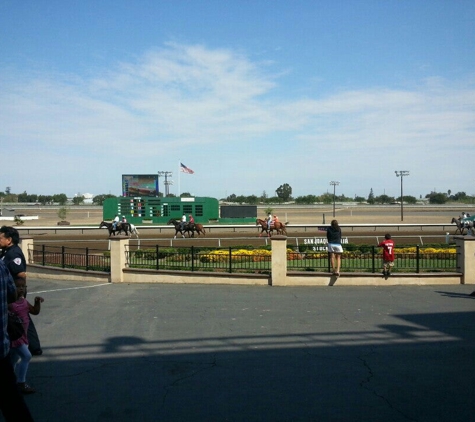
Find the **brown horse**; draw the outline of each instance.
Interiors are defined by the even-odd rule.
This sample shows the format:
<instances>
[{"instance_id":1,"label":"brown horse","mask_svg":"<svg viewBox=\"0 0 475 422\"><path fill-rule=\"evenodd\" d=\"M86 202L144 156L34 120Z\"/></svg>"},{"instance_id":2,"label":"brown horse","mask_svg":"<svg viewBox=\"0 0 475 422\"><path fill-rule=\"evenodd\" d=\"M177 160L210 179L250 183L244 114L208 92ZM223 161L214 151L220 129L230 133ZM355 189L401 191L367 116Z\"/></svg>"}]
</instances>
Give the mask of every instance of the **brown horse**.
<instances>
[{"instance_id":1,"label":"brown horse","mask_svg":"<svg viewBox=\"0 0 475 422\"><path fill-rule=\"evenodd\" d=\"M195 223L194 225L194 229L197 233L199 235L203 234L204 237L206 232L203 225L199 223Z\"/></svg>"},{"instance_id":2,"label":"brown horse","mask_svg":"<svg viewBox=\"0 0 475 422\"><path fill-rule=\"evenodd\" d=\"M271 237L273 230L276 230L278 235L282 235L283 234L287 235L286 226L286 224L279 222L275 222L270 226L270 230L268 229L268 225L266 220L258 219L256 219L256 226L260 226L261 232L259 235L260 238L265 230L266 234L267 232L268 237Z\"/></svg>"}]
</instances>

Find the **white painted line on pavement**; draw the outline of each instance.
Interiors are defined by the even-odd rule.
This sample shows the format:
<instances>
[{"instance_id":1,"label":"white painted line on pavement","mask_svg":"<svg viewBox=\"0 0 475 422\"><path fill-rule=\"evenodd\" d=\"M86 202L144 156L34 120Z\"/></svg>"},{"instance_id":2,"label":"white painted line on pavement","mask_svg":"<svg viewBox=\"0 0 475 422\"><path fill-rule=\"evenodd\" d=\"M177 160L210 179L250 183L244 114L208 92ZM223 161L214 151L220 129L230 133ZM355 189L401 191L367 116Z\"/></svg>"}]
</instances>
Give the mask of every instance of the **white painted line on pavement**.
<instances>
[{"instance_id":1,"label":"white painted line on pavement","mask_svg":"<svg viewBox=\"0 0 475 422\"><path fill-rule=\"evenodd\" d=\"M86 286L67 288L59 289L55 289L42 291L38 291L34 292L28 291L28 295L43 293L56 292L61 291L74 290L91 288L104 286L108 285L112 285L112 283L105 283L103 284L96 285L90 286Z\"/></svg>"}]
</instances>

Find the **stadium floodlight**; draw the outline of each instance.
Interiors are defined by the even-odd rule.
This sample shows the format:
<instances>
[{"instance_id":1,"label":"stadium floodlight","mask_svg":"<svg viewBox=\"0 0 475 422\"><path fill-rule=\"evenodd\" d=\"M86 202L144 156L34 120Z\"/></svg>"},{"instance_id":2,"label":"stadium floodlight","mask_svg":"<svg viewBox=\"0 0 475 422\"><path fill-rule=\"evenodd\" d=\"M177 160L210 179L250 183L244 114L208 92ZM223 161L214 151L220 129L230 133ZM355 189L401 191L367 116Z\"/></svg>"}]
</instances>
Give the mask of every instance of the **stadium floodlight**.
<instances>
[{"instance_id":1,"label":"stadium floodlight","mask_svg":"<svg viewBox=\"0 0 475 422\"><path fill-rule=\"evenodd\" d=\"M338 181L330 181L329 185L333 186L333 217L335 217L335 202L336 198L335 194L336 190L336 186L337 186L341 183Z\"/></svg>"},{"instance_id":2,"label":"stadium floodlight","mask_svg":"<svg viewBox=\"0 0 475 422\"><path fill-rule=\"evenodd\" d=\"M401 208L401 221L403 221L403 201L404 203L403 196L403 179L405 176L409 176L409 171L395 171L396 176L401 178L401 182L400 186L401 192L400 200Z\"/></svg>"},{"instance_id":3,"label":"stadium floodlight","mask_svg":"<svg viewBox=\"0 0 475 422\"><path fill-rule=\"evenodd\" d=\"M164 197L167 197L169 194L169 186L174 183L173 182L168 180L169 175L170 177L172 176L172 172L170 171L158 171L158 176L159 178L163 176L165 179L164 183L165 189Z\"/></svg>"}]
</instances>

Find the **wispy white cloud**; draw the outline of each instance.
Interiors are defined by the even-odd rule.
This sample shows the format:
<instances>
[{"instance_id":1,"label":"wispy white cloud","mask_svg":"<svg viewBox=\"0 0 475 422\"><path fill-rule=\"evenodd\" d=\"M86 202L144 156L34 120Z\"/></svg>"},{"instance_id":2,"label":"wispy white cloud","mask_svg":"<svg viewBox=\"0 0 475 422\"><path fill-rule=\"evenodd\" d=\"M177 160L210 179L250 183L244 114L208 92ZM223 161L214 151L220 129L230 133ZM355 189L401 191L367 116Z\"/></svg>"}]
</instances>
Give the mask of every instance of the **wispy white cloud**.
<instances>
[{"instance_id":1,"label":"wispy white cloud","mask_svg":"<svg viewBox=\"0 0 475 422\"><path fill-rule=\"evenodd\" d=\"M217 191L198 193L219 196L225 191L246 192L260 177L263 185L253 192L269 191L290 179L299 186L296 195L319 191L304 169L317 168L326 180L333 171L354 192L361 186L351 186L355 174L366 180L365 193L385 167L396 168L409 166L418 170L417 184L423 192L429 191L433 184L423 190L433 177L440 178L441 183L459 183L453 173L459 168L450 158L455 144L467 156L475 156L475 87L469 82L451 82L436 78L420 82L416 88L396 90L383 87L337 92L323 97L299 98L290 91L280 97L275 94L276 88L280 90L277 65L254 63L247 57L229 50L212 50L202 46L169 44L163 48L148 52L133 62L117 64L114 68L90 76L41 74L1 69L0 142L7 151L14 145L33 174L39 168L38 157L49 163L56 159L53 178L72 186L80 185L79 176L68 168L77 156L89 156L89 184L83 190L107 192L114 189L109 183L119 184L118 176L132 167L138 172L155 173L157 160L163 161L164 151L171 161L184 152L197 160L207 160L202 169L217 176L223 169L222 162L232 155L229 165L249 170L208 188ZM27 174L24 183L29 191L51 191L39 185ZM106 186L94 188L97 183L94 167L100 165ZM104 155L119 168L104 168ZM131 152L140 159L140 164L130 165ZM290 172L281 174L277 171L293 162ZM460 189L470 190L470 186L460 180ZM193 181L198 191L199 175ZM186 163L196 170L200 164ZM264 159L255 159L256 154L263 155ZM474 170L468 170L473 181ZM374 167L368 168L368 159Z\"/></svg>"}]
</instances>

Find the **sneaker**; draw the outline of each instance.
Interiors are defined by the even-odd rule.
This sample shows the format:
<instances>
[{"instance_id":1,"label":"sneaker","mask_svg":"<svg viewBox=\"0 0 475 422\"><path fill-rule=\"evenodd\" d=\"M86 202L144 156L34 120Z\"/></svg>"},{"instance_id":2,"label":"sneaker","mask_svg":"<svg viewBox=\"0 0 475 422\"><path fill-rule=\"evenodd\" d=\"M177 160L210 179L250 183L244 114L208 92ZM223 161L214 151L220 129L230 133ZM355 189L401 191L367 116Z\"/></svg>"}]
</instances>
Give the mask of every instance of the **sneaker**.
<instances>
[{"instance_id":1,"label":"sneaker","mask_svg":"<svg viewBox=\"0 0 475 422\"><path fill-rule=\"evenodd\" d=\"M30 386L26 383L18 383L18 388L21 393L26 394L31 394L36 392L36 390L32 387Z\"/></svg>"}]
</instances>

